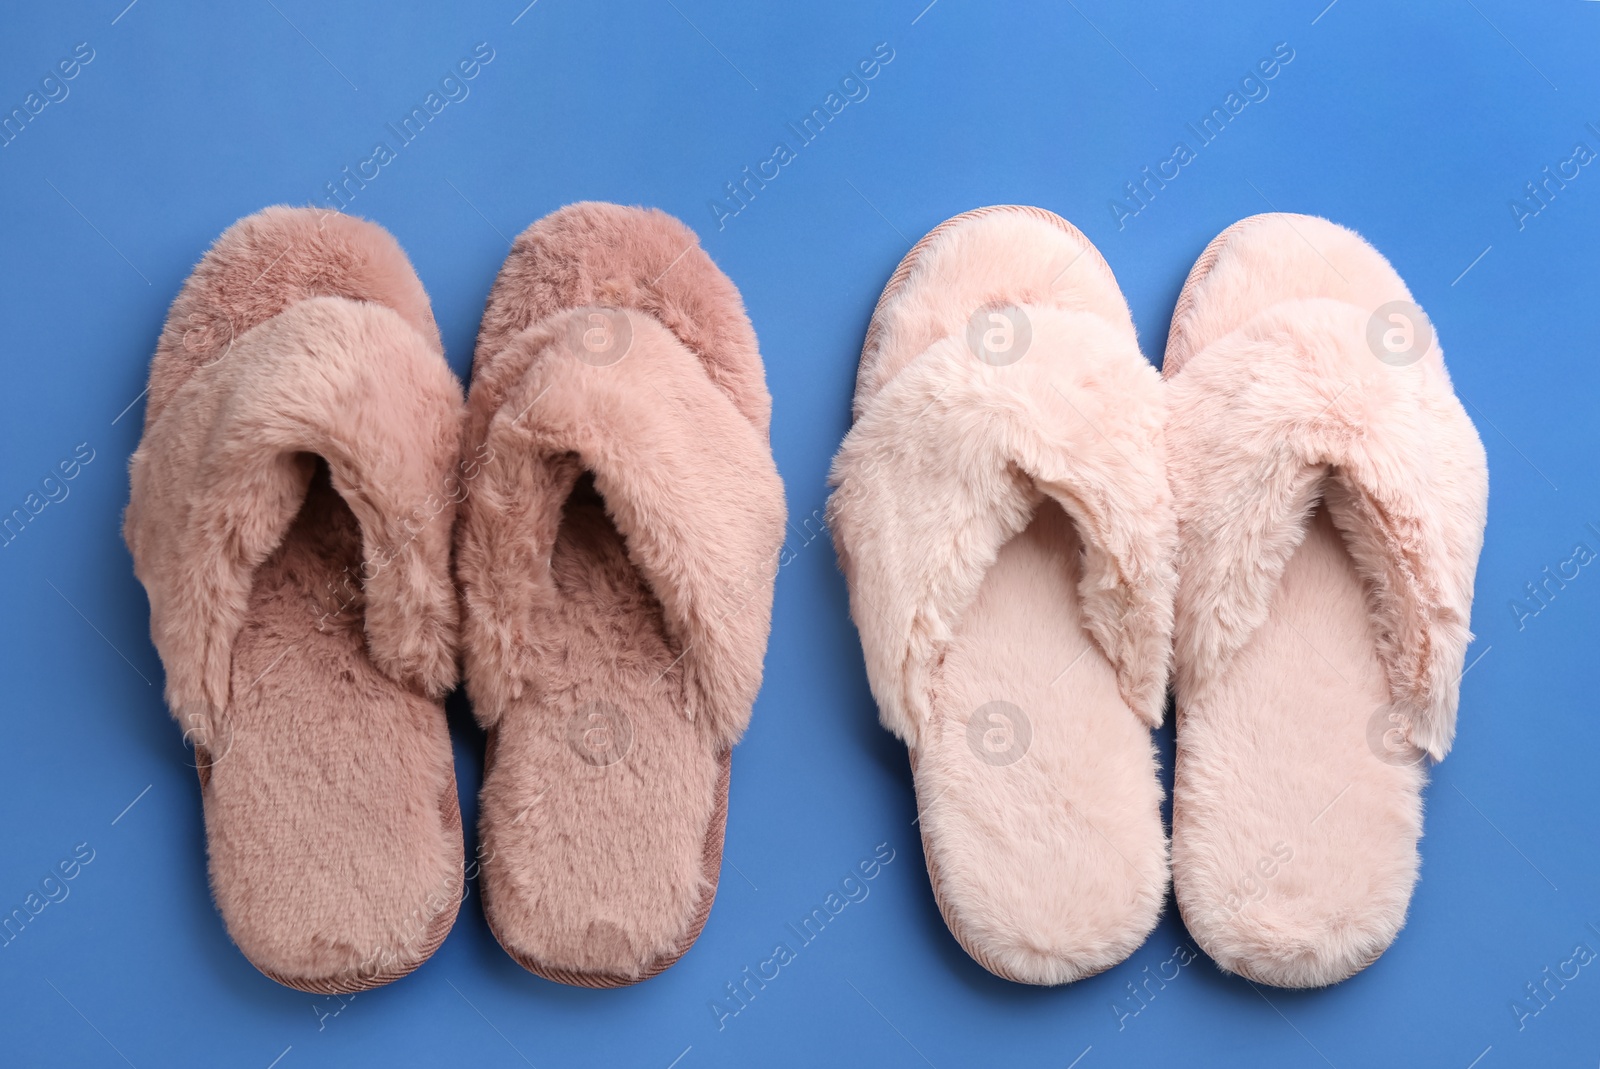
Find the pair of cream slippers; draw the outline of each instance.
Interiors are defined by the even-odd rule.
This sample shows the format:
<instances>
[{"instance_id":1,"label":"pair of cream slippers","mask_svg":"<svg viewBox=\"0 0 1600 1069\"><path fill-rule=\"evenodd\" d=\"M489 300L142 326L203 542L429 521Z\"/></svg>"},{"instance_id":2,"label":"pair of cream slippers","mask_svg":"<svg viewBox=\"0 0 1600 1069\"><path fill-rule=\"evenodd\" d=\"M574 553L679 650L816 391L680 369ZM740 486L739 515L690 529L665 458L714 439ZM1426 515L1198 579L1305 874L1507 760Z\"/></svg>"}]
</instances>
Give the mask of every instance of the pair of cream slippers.
<instances>
[{"instance_id":1,"label":"pair of cream slippers","mask_svg":"<svg viewBox=\"0 0 1600 1069\"><path fill-rule=\"evenodd\" d=\"M882 723L909 746L928 870L940 911L962 947L990 972L1015 981L1055 985L1095 974L1127 958L1156 926L1170 879L1188 931L1222 968L1263 983L1298 988L1336 983L1372 963L1398 935L1418 873L1425 758L1442 759L1452 742L1488 494L1484 448L1454 392L1430 327L1390 264L1358 235L1317 217L1260 215L1231 226L1207 247L1181 291L1160 374L1140 355L1129 311L1105 259L1071 224L1040 208L1005 206L974 210L936 227L900 263L872 317L858 372L853 425L834 463L829 516ZM1176 760L1170 855L1151 731L1162 723L1170 674L1176 698Z\"/></svg>"}]
</instances>

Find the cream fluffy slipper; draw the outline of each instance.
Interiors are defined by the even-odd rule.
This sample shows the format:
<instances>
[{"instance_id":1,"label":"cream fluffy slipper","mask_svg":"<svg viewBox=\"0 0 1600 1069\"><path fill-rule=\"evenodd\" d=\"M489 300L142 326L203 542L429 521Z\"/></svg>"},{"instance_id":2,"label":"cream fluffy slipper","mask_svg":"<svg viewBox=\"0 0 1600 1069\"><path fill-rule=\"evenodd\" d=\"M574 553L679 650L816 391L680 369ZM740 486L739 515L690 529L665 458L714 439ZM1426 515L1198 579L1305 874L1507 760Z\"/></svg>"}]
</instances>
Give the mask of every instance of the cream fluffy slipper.
<instances>
[{"instance_id":1,"label":"cream fluffy slipper","mask_svg":"<svg viewBox=\"0 0 1600 1069\"><path fill-rule=\"evenodd\" d=\"M753 331L737 291L682 223L660 212L590 202L559 210L519 235L490 294L477 346L462 455L479 466L462 508L457 547L467 688L490 740L481 799L484 907L495 936L516 961L542 977L581 986L614 987L654 976L684 954L707 920L718 880L728 797L731 748L747 723L760 682L785 515L783 491L768 444L770 400Z\"/></svg>"},{"instance_id":2,"label":"cream fluffy slipper","mask_svg":"<svg viewBox=\"0 0 1600 1069\"><path fill-rule=\"evenodd\" d=\"M421 284L393 238L375 224L338 214L279 207L246 218L225 232L196 268L172 306L151 367L143 438L132 462L125 535L150 602L152 635L166 671L166 699L194 745L204 807L213 893L231 936L254 966L281 983L316 993L348 993L392 980L416 968L445 938L461 898L463 849L452 756L441 699L456 679L457 602L448 572L462 403Z\"/></svg>"},{"instance_id":3,"label":"cream fluffy slipper","mask_svg":"<svg viewBox=\"0 0 1600 1069\"><path fill-rule=\"evenodd\" d=\"M1174 317L1163 371L1169 383L1168 461L1181 531L1175 665L1177 728L1172 871L1178 903L1191 933L1221 967L1264 983L1298 988L1335 983L1367 966L1390 945L1403 923L1417 873L1425 755L1440 760L1451 745L1487 500L1485 452L1453 389L1429 324L1388 262L1356 234L1319 218L1272 213L1243 220L1214 240L1191 272Z\"/></svg>"},{"instance_id":4,"label":"cream fluffy slipper","mask_svg":"<svg viewBox=\"0 0 1600 1069\"><path fill-rule=\"evenodd\" d=\"M889 281L870 324L858 372L853 424L833 465L828 514L882 723L909 746L925 855L936 900L952 933L974 959L1000 977L1035 984L1060 984L1107 969L1135 950L1157 922L1168 879L1152 729L1163 719L1173 617L1175 526L1165 472L1163 384L1138 350L1129 312L1105 260L1073 226L1041 208L1007 206L978 209L943 223L915 246Z\"/></svg>"}]
</instances>

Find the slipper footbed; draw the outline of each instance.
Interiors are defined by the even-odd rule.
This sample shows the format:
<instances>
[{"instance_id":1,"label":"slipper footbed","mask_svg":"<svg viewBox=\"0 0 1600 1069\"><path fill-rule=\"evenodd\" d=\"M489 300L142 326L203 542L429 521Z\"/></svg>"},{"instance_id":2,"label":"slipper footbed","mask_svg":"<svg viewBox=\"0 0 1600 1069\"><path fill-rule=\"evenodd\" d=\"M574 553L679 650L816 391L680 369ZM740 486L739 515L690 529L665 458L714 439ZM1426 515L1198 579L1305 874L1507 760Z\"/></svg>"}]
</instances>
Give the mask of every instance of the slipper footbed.
<instances>
[{"instance_id":1,"label":"slipper footbed","mask_svg":"<svg viewBox=\"0 0 1600 1069\"><path fill-rule=\"evenodd\" d=\"M545 632L561 647L543 663L559 663L560 673L545 676L539 696L513 703L496 724L493 760L487 764L481 798L486 906L496 938L525 967L552 978L594 986L634 982L665 959L675 959L704 922L714 884L705 874L707 836L720 844L726 784L722 779L726 753L707 741L701 726L680 715L686 701L682 677L672 670L681 652L667 636L660 604L633 563L590 478L584 476L567 499L550 564L558 594Z\"/></svg>"},{"instance_id":2,"label":"slipper footbed","mask_svg":"<svg viewBox=\"0 0 1600 1069\"><path fill-rule=\"evenodd\" d=\"M232 936L261 971L288 985L327 993L359 990L404 975L428 957L448 932L461 898L463 847L450 740L438 702L398 687L367 657L360 594L349 581L362 567L360 533L354 516L329 483L325 466L318 461L307 498L286 539L255 575L247 623L235 643L227 735L202 768L213 889Z\"/></svg>"},{"instance_id":3,"label":"slipper footbed","mask_svg":"<svg viewBox=\"0 0 1600 1069\"><path fill-rule=\"evenodd\" d=\"M1003 547L963 619L935 676L931 721L916 755L915 777L925 854L948 925L972 956L998 975L1033 983L1062 983L1102 971L1125 959L1142 943L1159 918L1166 891L1166 846L1159 814L1162 793L1150 733L1121 700L1115 672L1086 629L1077 597L1080 539L1061 507L1047 499L1026 529Z\"/></svg>"},{"instance_id":4,"label":"slipper footbed","mask_svg":"<svg viewBox=\"0 0 1600 1069\"><path fill-rule=\"evenodd\" d=\"M973 958L996 975L1021 982L1056 985L1099 972L1124 959L1142 943L1159 918L1168 877L1156 753L1147 727L1123 700L1111 662L1086 629L1079 594L1081 538L1061 507L1046 497L1025 529L1003 546L961 619L931 680L929 723L912 757L922 840L936 899L952 933ZM854 407L858 418L876 393L940 339L964 336L973 311L989 303L1037 306L1099 316L1134 347L1131 318L1108 266L1094 247L1067 222L1039 208L1003 206L969 212L937 227L910 252L881 297L864 348ZM1035 344L1022 360L1071 360L1074 354Z\"/></svg>"}]
</instances>

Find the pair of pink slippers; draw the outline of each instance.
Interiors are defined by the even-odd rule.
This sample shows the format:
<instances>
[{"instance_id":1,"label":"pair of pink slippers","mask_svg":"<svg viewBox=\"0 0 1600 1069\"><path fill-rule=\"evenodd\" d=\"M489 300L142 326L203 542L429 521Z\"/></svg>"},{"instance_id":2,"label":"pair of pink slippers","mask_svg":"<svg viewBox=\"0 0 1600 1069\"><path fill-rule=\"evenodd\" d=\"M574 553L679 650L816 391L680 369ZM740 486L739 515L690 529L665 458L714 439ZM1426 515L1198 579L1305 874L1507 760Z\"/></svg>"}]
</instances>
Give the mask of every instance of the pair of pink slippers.
<instances>
[{"instance_id":1,"label":"pair of pink slippers","mask_svg":"<svg viewBox=\"0 0 1600 1069\"><path fill-rule=\"evenodd\" d=\"M1339 982L1376 960L1401 930L1418 873L1425 757L1441 760L1452 743L1488 489L1484 449L1454 391L1429 325L1391 265L1358 235L1322 219L1273 213L1242 220L1213 241L1193 268L1178 301L1161 374L1141 357L1127 306L1103 257L1071 224L1039 208L997 207L968 212L934 229L903 260L880 299L863 346L851 429L834 463L829 516L882 722L909 746L927 866L941 913L962 947L992 973L1021 982L1058 985L1122 962L1155 927L1170 879L1188 931L1222 968L1263 983L1300 988ZM1170 856L1151 730L1162 724L1170 673L1176 696L1176 761Z\"/></svg>"},{"instance_id":2,"label":"pair of pink slippers","mask_svg":"<svg viewBox=\"0 0 1600 1069\"><path fill-rule=\"evenodd\" d=\"M386 230L355 217L273 207L230 227L201 261L173 305L152 366L143 438L134 458L125 534L148 598L170 706L196 748L214 896L234 941L265 975L319 994L359 991L410 973L439 946L454 921L468 877L444 698L461 674L488 739L476 864L487 917L500 944L531 972L573 985L616 986L652 976L681 956L705 924L717 884L727 809L731 749L747 722L760 681L786 506L769 445L770 400L755 337L736 290L681 223L657 211L580 203L534 224L515 241L486 304L468 397L446 363L428 299L406 256Z\"/></svg>"}]
</instances>

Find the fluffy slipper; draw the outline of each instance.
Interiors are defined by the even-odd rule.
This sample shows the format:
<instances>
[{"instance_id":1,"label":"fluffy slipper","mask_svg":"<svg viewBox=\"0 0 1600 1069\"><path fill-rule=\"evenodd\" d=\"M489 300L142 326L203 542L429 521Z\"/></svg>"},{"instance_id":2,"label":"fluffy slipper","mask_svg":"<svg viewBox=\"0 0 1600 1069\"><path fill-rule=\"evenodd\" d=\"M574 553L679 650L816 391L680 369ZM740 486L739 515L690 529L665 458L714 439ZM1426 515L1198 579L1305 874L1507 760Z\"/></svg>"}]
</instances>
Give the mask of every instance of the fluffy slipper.
<instances>
[{"instance_id":1,"label":"fluffy slipper","mask_svg":"<svg viewBox=\"0 0 1600 1069\"><path fill-rule=\"evenodd\" d=\"M152 365L143 438L132 460L125 536L150 601L153 638L166 670L166 699L194 746L202 789L213 892L230 934L254 966L282 984L317 993L348 993L393 980L419 966L442 941L456 915L463 873L459 809L442 697L456 678L457 605L448 572L462 396L445 361L425 294L403 252L384 229L360 219L303 209L271 208L235 224L210 249L174 301Z\"/></svg>"},{"instance_id":2,"label":"fluffy slipper","mask_svg":"<svg viewBox=\"0 0 1600 1069\"><path fill-rule=\"evenodd\" d=\"M515 242L490 295L477 347L462 456L478 469L462 509L456 557L464 609L464 658L467 689L490 740L481 799L485 910L496 937L513 958L537 975L569 984L605 987L637 982L663 971L687 950L706 921L718 882L733 746L747 722L760 683L786 508L768 441L770 402L756 340L736 290L680 222L659 212L590 202L570 206L529 227Z\"/></svg>"},{"instance_id":3,"label":"fluffy slipper","mask_svg":"<svg viewBox=\"0 0 1600 1069\"><path fill-rule=\"evenodd\" d=\"M1452 387L1430 325L1389 263L1356 234L1319 218L1271 213L1243 220L1214 240L1189 275L1174 318L1163 371L1169 382L1168 459L1180 525L1180 580L1175 647L1178 722L1172 868L1177 899L1190 932L1221 967L1264 983L1297 988L1335 983L1367 966L1389 946L1402 926L1417 873L1425 755L1440 760L1451 745L1487 500L1485 452Z\"/></svg>"},{"instance_id":4,"label":"fluffy slipper","mask_svg":"<svg viewBox=\"0 0 1600 1069\"><path fill-rule=\"evenodd\" d=\"M828 514L882 723L910 748L924 850L936 900L952 933L973 958L998 976L1027 983L1060 984L1106 969L1127 957L1154 927L1164 898L1168 867L1151 730L1164 712L1173 610L1175 527L1164 468L1162 385L1137 348L1129 312L1107 264L1075 227L1040 208L983 208L946 221L917 244L887 284L869 327L858 374L853 425L834 463Z\"/></svg>"}]
</instances>

